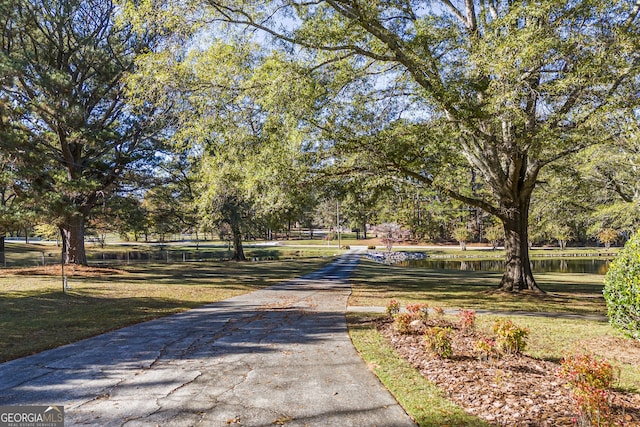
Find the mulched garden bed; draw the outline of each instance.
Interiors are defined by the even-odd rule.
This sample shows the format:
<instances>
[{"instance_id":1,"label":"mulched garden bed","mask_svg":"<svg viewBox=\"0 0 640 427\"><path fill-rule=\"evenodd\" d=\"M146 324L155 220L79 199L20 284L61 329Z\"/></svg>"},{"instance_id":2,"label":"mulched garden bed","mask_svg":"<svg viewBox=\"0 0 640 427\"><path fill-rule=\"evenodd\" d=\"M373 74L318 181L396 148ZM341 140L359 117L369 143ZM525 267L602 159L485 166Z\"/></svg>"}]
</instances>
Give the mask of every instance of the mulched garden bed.
<instances>
[{"instance_id":1,"label":"mulched garden bed","mask_svg":"<svg viewBox=\"0 0 640 427\"><path fill-rule=\"evenodd\" d=\"M456 325L444 320L428 320L426 325L419 325L414 334L400 334L394 328L391 319L379 320L377 327L399 354L420 371L422 375L445 391L449 398L467 411L492 424L500 426L539 427L575 426L575 409L566 381L558 376L559 364L551 361L536 359L523 355L509 355L489 360L479 360L474 347L480 336L473 332L464 334ZM640 394L613 391L613 410L616 426L640 426ZM425 328L433 326L449 326L455 331L452 344L453 356L448 359L438 358L425 347L423 335ZM640 355L639 346L633 349L636 355Z\"/></svg>"},{"instance_id":2,"label":"mulched garden bed","mask_svg":"<svg viewBox=\"0 0 640 427\"><path fill-rule=\"evenodd\" d=\"M97 277L127 274L126 271L114 268L86 266L71 264L73 265L64 265L64 275L78 277ZM62 268L60 264L52 264L52 265L32 267L27 267L3 269L2 273L6 275L53 276L60 276L62 273Z\"/></svg>"}]
</instances>

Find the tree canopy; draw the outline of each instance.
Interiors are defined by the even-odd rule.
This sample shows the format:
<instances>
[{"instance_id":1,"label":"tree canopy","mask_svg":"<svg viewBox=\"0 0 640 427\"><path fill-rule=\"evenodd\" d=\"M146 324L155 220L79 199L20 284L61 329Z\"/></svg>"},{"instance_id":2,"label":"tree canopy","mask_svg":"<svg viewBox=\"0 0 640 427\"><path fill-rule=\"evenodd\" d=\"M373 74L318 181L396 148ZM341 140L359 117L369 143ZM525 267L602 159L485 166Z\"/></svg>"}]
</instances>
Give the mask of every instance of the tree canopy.
<instances>
[{"instance_id":1,"label":"tree canopy","mask_svg":"<svg viewBox=\"0 0 640 427\"><path fill-rule=\"evenodd\" d=\"M175 151L181 151L191 158L198 181L196 185L200 217L206 226L229 230L234 243L233 259L244 260L242 240L260 228L270 228L274 220L286 217L296 210L302 193L296 190L306 169L303 157L304 147L308 141L305 128L290 110L309 102L306 96L287 96L292 91L313 91L313 86L291 78L291 65L277 52L272 52L242 37L236 40L213 40L202 41L187 51L170 47L150 53L139 62L141 68L134 79L138 99L152 102L173 98L173 121L171 139ZM164 64L161 72L156 71L158 63Z\"/></svg>"},{"instance_id":2,"label":"tree canopy","mask_svg":"<svg viewBox=\"0 0 640 427\"><path fill-rule=\"evenodd\" d=\"M14 153L15 157L37 156L38 173L31 190L39 192L38 201L62 232L66 262L85 264L86 260L84 249L84 227L91 210L101 197L114 188L124 173L141 159L152 159L153 111L131 108L125 95L125 76L134 71L136 55L150 44L147 35L134 32L132 25L116 25L116 7L113 2L100 0L14 0L2 2L3 20L2 42L6 81L3 88L3 96L11 107L2 112L12 116L14 129L27 134L18 147L9 145L4 138L1 142L3 151Z\"/></svg>"},{"instance_id":3,"label":"tree canopy","mask_svg":"<svg viewBox=\"0 0 640 427\"><path fill-rule=\"evenodd\" d=\"M117 3L94 0L0 0L2 15L0 70L1 226L12 226L21 206L34 213L34 199L62 231L68 262L84 262L83 238L85 221L102 207L104 218L121 210L148 216L143 227L123 222L117 228L142 232L154 227L159 234L207 225L231 230L238 258L242 258L241 239L298 221L310 225L312 206L321 200L340 201L344 212L363 232L371 220L402 223L413 237L444 238L482 236L485 227L492 243L504 238L507 264L500 286L504 291L539 290L530 268L528 249L532 237L566 243L570 238L603 237L606 230L629 234L637 225L638 87L640 58L637 4L629 0L524 1L470 0L349 0L240 2L229 0L123 0ZM114 194L124 176L144 167L158 175L154 190L134 192L137 202ZM104 200L114 201L111 211ZM158 140L171 141L160 148ZM500 221L503 233L493 226Z\"/></svg>"},{"instance_id":4,"label":"tree canopy","mask_svg":"<svg viewBox=\"0 0 640 427\"><path fill-rule=\"evenodd\" d=\"M618 140L631 120L637 103L638 49L638 9L633 1L596 1L491 2L442 0L437 2L332 0L313 2L272 1L260 4L205 0L219 15L221 21L263 31L292 51L329 90L336 89L321 115L314 117L338 153L367 153L365 163L377 166L381 173L394 173L419 183L438 187L447 195L480 208L500 219L504 225L507 266L500 287L505 290L537 289L528 258L528 218L531 199L542 168L593 145ZM458 186L459 179L451 179L452 165L462 165L482 179L481 191ZM345 162L345 168L353 168L353 162Z\"/></svg>"}]
</instances>

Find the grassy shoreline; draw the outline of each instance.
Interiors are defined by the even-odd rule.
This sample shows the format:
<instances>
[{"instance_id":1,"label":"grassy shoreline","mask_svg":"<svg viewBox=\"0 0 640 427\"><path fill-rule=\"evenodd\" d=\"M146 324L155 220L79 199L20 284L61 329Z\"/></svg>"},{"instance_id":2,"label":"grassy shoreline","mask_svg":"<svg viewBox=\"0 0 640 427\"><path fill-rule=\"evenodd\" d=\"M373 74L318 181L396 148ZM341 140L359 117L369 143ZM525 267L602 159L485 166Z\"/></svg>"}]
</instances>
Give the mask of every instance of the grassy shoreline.
<instances>
[{"instance_id":1,"label":"grassy shoreline","mask_svg":"<svg viewBox=\"0 0 640 427\"><path fill-rule=\"evenodd\" d=\"M447 270L440 270L383 265L364 259L357 268L351 278L353 292L350 301L351 306L385 306L389 299L393 298L398 300L404 305L411 302L423 302L432 307L453 308L468 308L505 311L557 312L583 314L606 314L606 307L602 296L603 276L598 274L540 273L535 275L541 288L548 293L541 295L525 293L511 294L496 291L503 273L495 272Z\"/></svg>"}]
</instances>

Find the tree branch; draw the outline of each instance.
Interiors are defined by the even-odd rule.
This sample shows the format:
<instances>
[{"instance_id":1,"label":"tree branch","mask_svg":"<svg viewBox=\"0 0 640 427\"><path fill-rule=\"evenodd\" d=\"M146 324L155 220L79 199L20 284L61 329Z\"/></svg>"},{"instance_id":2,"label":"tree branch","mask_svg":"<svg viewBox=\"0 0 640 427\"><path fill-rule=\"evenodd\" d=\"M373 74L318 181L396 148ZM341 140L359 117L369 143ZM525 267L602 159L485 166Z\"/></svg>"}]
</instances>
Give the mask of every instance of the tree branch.
<instances>
[{"instance_id":1,"label":"tree branch","mask_svg":"<svg viewBox=\"0 0 640 427\"><path fill-rule=\"evenodd\" d=\"M441 0L442 3L456 16L465 27L468 27L468 24L467 19L464 14L453 5L450 0Z\"/></svg>"}]
</instances>

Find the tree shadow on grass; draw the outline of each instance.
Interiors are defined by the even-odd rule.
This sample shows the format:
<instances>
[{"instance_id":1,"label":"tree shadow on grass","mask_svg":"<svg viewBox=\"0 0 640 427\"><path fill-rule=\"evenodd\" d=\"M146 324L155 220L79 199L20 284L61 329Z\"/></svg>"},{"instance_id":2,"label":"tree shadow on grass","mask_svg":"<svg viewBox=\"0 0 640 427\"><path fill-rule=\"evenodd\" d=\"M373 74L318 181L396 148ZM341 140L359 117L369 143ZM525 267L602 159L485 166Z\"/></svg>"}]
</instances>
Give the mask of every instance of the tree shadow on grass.
<instances>
[{"instance_id":1,"label":"tree shadow on grass","mask_svg":"<svg viewBox=\"0 0 640 427\"><path fill-rule=\"evenodd\" d=\"M429 301L431 305L466 308L479 308L510 311L516 310L586 313L602 314L606 311L603 298L601 276L584 274L541 273L536 276L545 294L523 292L517 293L496 292L503 273L476 271L442 270L381 265L370 262L362 262L353 275L354 293L353 298L356 302L377 300L377 305L383 305L390 299Z\"/></svg>"},{"instance_id":2,"label":"tree shadow on grass","mask_svg":"<svg viewBox=\"0 0 640 427\"><path fill-rule=\"evenodd\" d=\"M107 331L178 312L201 305L203 303L167 298L155 298L149 297L125 298L98 297L80 293L46 292L31 291L18 296L0 296L0 324L3 330L0 340L0 361L5 361L73 342Z\"/></svg>"},{"instance_id":3,"label":"tree shadow on grass","mask_svg":"<svg viewBox=\"0 0 640 427\"><path fill-rule=\"evenodd\" d=\"M202 280L235 282L250 285L263 286L294 278L326 265L331 260L312 259L314 260L303 260L263 262L236 262L232 261L221 263L203 263L159 264L129 267L130 274L121 280L142 281L150 281L163 284L201 284Z\"/></svg>"},{"instance_id":4,"label":"tree shadow on grass","mask_svg":"<svg viewBox=\"0 0 640 427\"><path fill-rule=\"evenodd\" d=\"M243 384L256 377L266 379L264 393L259 393L261 399L298 390L292 397L306 397L298 387L310 373L323 371L329 374L329 384L338 384L338 377L345 376L350 388L353 381L350 377L354 363L361 364L360 359L341 358L342 348L348 341L343 310L322 309L314 310L313 300L321 292L338 293L337 300L327 306L343 305L348 294L348 286L339 269L327 268L322 274L310 275L302 280L286 283L268 291L212 304L172 316L138 324L46 352L0 365L0 404L37 404L54 401L70 405L70 415L76 416L84 410L73 402L85 402L91 417L99 413L103 420L137 417L138 412L142 421L149 413L135 403L154 402L159 405L175 405L179 396L186 400L175 414L190 412L186 408L207 401L200 411L206 414L222 404L218 397L232 395L244 387L262 386L260 381ZM365 409L349 408L376 420L376 408L386 408L374 400L360 399ZM321 420L331 416L342 417L340 410L315 402L314 412ZM46 296L49 301L68 302L72 297L52 293ZM82 298L83 304L100 304L100 298ZM325 378L323 373L318 379L311 374L311 385ZM342 391L340 400L327 395L332 402L343 400L348 395ZM324 368L318 371L315 364L322 359ZM200 400L192 401L203 392L210 393ZM294 367L294 376L288 376L288 367ZM99 405L101 399L110 400L108 405ZM310 349L298 355L298 350L305 347ZM107 406L113 411L100 413ZM335 278L323 282L322 276Z\"/></svg>"}]
</instances>

